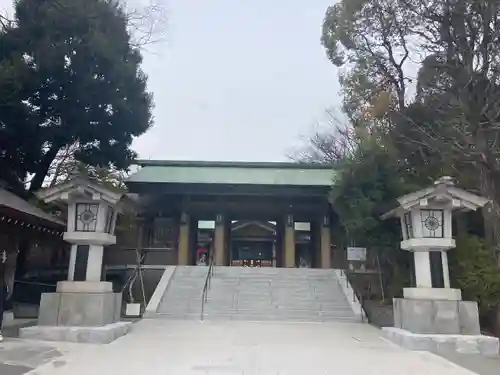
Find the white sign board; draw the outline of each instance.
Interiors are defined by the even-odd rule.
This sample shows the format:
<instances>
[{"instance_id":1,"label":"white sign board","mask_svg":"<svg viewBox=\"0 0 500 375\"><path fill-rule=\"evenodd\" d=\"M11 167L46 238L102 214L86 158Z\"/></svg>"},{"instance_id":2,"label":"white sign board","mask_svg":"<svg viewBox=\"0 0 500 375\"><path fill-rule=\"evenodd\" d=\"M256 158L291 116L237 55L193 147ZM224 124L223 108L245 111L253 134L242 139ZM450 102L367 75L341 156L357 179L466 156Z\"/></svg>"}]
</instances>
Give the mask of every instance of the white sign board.
<instances>
[{"instance_id":1,"label":"white sign board","mask_svg":"<svg viewBox=\"0 0 500 375\"><path fill-rule=\"evenodd\" d=\"M366 256L367 250L366 248L358 247L348 247L347 250L347 260L350 261L366 261Z\"/></svg>"}]
</instances>

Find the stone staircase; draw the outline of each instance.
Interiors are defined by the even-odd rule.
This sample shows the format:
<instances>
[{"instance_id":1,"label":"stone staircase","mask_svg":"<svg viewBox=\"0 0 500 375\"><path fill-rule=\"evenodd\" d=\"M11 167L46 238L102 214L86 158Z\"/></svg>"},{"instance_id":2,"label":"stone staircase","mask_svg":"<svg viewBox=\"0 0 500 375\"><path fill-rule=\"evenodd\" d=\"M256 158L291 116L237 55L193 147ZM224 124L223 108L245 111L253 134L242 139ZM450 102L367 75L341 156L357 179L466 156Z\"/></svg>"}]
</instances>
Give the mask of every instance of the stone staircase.
<instances>
[{"instance_id":1,"label":"stone staircase","mask_svg":"<svg viewBox=\"0 0 500 375\"><path fill-rule=\"evenodd\" d=\"M165 291L161 299L156 312L158 317L167 317L183 319L188 318L200 318L201 310L201 299L204 285L209 267L185 266L176 266Z\"/></svg>"},{"instance_id":2,"label":"stone staircase","mask_svg":"<svg viewBox=\"0 0 500 375\"><path fill-rule=\"evenodd\" d=\"M360 318L355 315L340 286L334 270L309 269L261 268L216 267L208 294L204 315L205 319L247 320L254 321L308 321L312 322L331 321L360 322ZM156 317L179 319L200 319L202 291L208 269L207 267L189 267L177 266L173 274L156 311Z\"/></svg>"}]
</instances>

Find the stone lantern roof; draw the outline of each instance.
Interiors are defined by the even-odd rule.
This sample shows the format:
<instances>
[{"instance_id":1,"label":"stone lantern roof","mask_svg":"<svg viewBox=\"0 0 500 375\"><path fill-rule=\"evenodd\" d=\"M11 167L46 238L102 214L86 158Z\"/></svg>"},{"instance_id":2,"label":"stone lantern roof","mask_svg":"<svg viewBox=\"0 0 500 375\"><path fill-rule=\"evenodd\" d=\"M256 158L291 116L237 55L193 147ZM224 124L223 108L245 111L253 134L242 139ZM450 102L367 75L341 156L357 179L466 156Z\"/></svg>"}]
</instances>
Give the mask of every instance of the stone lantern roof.
<instances>
[{"instance_id":1,"label":"stone lantern roof","mask_svg":"<svg viewBox=\"0 0 500 375\"><path fill-rule=\"evenodd\" d=\"M130 210L135 204L135 199L124 192L118 189L110 187L92 179L80 176L74 176L65 182L49 188L42 189L36 193L37 197L47 203L56 202L67 202L70 196L88 197L96 201L103 201L113 205L120 210Z\"/></svg>"},{"instance_id":2,"label":"stone lantern roof","mask_svg":"<svg viewBox=\"0 0 500 375\"><path fill-rule=\"evenodd\" d=\"M445 205L449 204L453 210L466 211L475 210L486 205L490 200L471 193L463 189L456 187L452 178L448 176L444 176L437 180L433 186L419 190L415 192L397 198L400 207L395 208L380 217L384 220L388 218L401 216L405 212L409 211L414 208L419 207L424 208L432 204Z\"/></svg>"}]
</instances>

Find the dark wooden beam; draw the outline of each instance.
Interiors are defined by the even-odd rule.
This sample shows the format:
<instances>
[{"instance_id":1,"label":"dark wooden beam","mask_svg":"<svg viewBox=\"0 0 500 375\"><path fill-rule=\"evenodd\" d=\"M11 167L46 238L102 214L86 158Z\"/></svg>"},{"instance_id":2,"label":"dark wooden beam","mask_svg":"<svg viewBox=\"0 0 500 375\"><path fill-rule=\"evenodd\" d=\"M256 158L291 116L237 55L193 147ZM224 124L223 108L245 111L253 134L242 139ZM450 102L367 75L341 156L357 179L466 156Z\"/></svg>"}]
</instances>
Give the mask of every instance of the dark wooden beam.
<instances>
[{"instance_id":1,"label":"dark wooden beam","mask_svg":"<svg viewBox=\"0 0 500 375\"><path fill-rule=\"evenodd\" d=\"M277 196L300 197L323 197L328 198L330 187L306 186L292 186L270 185L233 185L211 184L165 184L137 183L131 182L127 184L131 193L146 194L151 193L153 194L184 195L200 196L198 195L232 196L236 195L255 196Z\"/></svg>"}]
</instances>

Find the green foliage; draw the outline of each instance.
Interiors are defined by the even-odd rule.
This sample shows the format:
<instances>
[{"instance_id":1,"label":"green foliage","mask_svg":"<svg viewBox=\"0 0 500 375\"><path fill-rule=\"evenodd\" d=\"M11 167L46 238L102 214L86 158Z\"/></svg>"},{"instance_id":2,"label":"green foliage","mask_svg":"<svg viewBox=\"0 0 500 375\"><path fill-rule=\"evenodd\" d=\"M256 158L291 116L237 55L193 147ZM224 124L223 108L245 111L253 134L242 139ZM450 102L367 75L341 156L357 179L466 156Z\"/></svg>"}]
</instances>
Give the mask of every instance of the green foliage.
<instances>
[{"instance_id":1,"label":"green foliage","mask_svg":"<svg viewBox=\"0 0 500 375\"><path fill-rule=\"evenodd\" d=\"M496 1L459 0L455 1L400 0L341 0L327 10L323 26L322 43L331 62L342 69L341 84L344 97L344 109L354 127L364 127L384 146L395 150L393 157L382 164L389 174L381 174L377 164L369 164L374 169L357 167L360 172L354 176L345 173L342 178L352 186L360 185L355 193L350 191L352 202L342 207L344 223L351 236L358 238L365 232L367 247L383 241L375 238L381 224L370 214L377 211L384 199L393 200L398 194L398 189L387 189L385 185L396 179L392 173L404 180L404 185L410 182L427 185L438 176L447 175L455 176L460 185L490 199L490 207L483 211L484 221L475 222L476 232L484 234L496 258L489 255L485 244L468 242L464 246L470 246L470 254L461 254L458 279L473 299L478 298L485 308L498 305L497 277L500 260L500 165L498 161L500 153L500 126L498 128L500 99L500 53L497 24L500 17L500 4ZM364 163L378 153L373 150L363 150L368 154L355 158L354 162ZM418 71L416 81L412 76Z\"/></svg>"},{"instance_id":2,"label":"green foliage","mask_svg":"<svg viewBox=\"0 0 500 375\"><path fill-rule=\"evenodd\" d=\"M334 187L333 198L337 212L341 218L343 225L350 236L358 237L368 233L376 234L377 230L381 224L380 216L395 205L395 198L411 191L415 186L408 182L408 176L404 176L405 172L404 166L398 160L392 149L378 144L374 141L368 140L361 145L354 156L346 159L341 167L341 172L338 184Z\"/></svg>"},{"instance_id":3,"label":"green foliage","mask_svg":"<svg viewBox=\"0 0 500 375\"><path fill-rule=\"evenodd\" d=\"M53 186L63 183L75 175L84 176L88 178L96 180L113 188L117 188L121 190L126 190L125 184L124 182L127 176L127 172L111 167L94 166L83 163L75 158L75 154L79 149L79 145L77 144L60 151L53 162L51 167L48 172L47 178L50 182L46 185Z\"/></svg>"},{"instance_id":4,"label":"green foliage","mask_svg":"<svg viewBox=\"0 0 500 375\"><path fill-rule=\"evenodd\" d=\"M0 30L0 180L19 194L24 190L23 180L28 172L34 169L39 158L43 140L36 133L38 125L36 115L22 100L35 89L33 73L21 61L19 57L15 55L15 47L6 34Z\"/></svg>"},{"instance_id":5,"label":"green foliage","mask_svg":"<svg viewBox=\"0 0 500 375\"><path fill-rule=\"evenodd\" d=\"M85 176L89 178L93 179L112 189L118 190L124 192L128 191L125 185L125 180L127 177L126 173L115 169L89 166L79 163L77 169L79 176Z\"/></svg>"},{"instance_id":6,"label":"green foliage","mask_svg":"<svg viewBox=\"0 0 500 375\"><path fill-rule=\"evenodd\" d=\"M15 26L7 29L0 35L2 45L10 46L6 53L0 53L0 93L10 91L7 103L4 97L0 97L0 107L9 106L10 111L0 111L0 123L8 143L15 145L8 149L4 158L15 159L17 150L22 159L18 164L22 164L26 170L20 170L17 174L34 173L31 190L38 189L42 184L52 163L60 150L75 144L79 145L74 158L88 165L126 169L136 155L130 148L133 137L141 135L150 127L152 100L146 88L146 77L140 68L142 58L139 50L131 45L126 16L116 1L104 0L18 0L15 7ZM15 77L16 90L9 90L14 82L7 77ZM35 162L24 164L24 160Z\"/></svg>"},{"instance_id":7,"label":"green foliage","mask_svg":"<svg viewBox=\"0 0 500 375\"><path fill-rule=\"evenodd\" d=\"M373 107L385 107L385 111L404 107L408 83L412 81L405 70L413 58L411 44L412 30L415 23L415 17L407 8L392 0L341 0L327 10L323 24L323 30L321 40L330 61L337 66L345 69L341 75L341 82L344 99L344 110L356 126L360 121L367 125L374 120L374 116L370 116ZM388 99L379 104L379 96L382 92ZM379 118L383 108L375 108Z\"/></svg>"},{"instance_id":8,"label":"green foliage","mask_svg":"<svg viewBox=\"0 0 500 375\"><path fill-rule=\"evenodd\" d=\"M333 203L347 237L347 244L367 247L370 253L378 255L384 276L385 288L389 296L398 295L403 285L408 285L410 277L411 258L408 253L400 251L401 232L399 221L395 220L381 221L380 216L394 207L396 203L395 198L415 190L417 181L407 173L404 164L400 163L393 150L378 143L373 139L369 139L362 142L355 155L345 159L341 167L341 173L338 182L333 188Z\"/></svg>"},{"instance_id":9,"label":"green foliage","mask_svg":"<svg viewBox=\"0 0 500 375\"><path fill-rule=\"evenodd\" d=\"M476 236L461 235L457 239L457 248L449 253L450 275L452 284L461 289L465 300L478 301L481 313L485 314L490 310L498 306L500 302L500 273L491 252L483 239Z\"/></svg>"}]
</instances>

